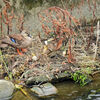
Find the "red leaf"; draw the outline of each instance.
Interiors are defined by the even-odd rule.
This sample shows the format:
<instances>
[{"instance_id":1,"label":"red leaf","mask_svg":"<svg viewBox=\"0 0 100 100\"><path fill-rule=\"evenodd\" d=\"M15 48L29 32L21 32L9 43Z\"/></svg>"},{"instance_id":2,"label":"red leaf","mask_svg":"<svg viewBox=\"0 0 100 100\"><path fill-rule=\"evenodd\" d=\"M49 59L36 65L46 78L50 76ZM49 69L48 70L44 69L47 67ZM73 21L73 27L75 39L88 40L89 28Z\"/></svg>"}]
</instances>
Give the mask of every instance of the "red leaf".
<instances>
[{"instance_id":1,"label":"red leaf","mask_svg":"<svg viewBox=\"0 0 100 100\"><path fill-rule=\"evenodd\" d=\"M73 56L71 52L71 42L69 40L69 45L67 55L68 53L68 63L72 63L76 60L73 58Z\"/></svg>"},{"instance_id":2,"label":"red leaf","mask_svg":"<svg viewBox=\"0 0 100 100\"><path fill-rule=\"evenodd\" d=\"M57 44L56 50L60 49L60 48L62 45L63 38L59 40Z\"/></svg>"}]
</instances>

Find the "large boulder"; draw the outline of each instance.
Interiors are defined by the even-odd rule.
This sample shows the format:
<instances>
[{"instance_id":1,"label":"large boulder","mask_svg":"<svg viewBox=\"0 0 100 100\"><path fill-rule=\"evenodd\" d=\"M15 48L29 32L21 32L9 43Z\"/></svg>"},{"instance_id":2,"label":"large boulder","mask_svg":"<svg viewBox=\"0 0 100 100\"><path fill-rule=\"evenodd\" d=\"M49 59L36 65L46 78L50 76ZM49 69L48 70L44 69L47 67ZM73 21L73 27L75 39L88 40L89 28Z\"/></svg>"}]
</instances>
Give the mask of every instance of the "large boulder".
<instances>
[{"instance_id":1,"label":"large boulder","mask_svg":"<svg viewBox=\"0 0 100 100\"><path fill-rule=\"evenodd\" d=\"M0 80L0 100L7 100L11 99L14 89L15 88L13 83L9 81L4 80Z\"/></svg>"}]
</instances>

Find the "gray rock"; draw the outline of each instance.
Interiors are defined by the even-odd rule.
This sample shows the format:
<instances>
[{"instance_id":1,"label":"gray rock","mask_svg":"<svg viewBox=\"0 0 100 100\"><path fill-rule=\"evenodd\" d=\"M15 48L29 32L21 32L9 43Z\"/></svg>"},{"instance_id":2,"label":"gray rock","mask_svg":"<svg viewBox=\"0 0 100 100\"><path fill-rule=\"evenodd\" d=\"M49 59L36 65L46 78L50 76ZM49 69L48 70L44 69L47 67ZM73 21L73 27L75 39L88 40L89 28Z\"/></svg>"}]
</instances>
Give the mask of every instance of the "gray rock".
<instances>
[{"instance_id":1,"label":"gray rock","mask_svg":"<svg viewBox=\"0 0 100 100\"><path fill-rule=\"evenodd\" d=\"M38 86L33 86L33 88L31 88L31 91L37 95L37 96L42 97L52 96L56 94L57 94L58 91L57 88L50 83L46 83Z\"/></svg>"},{"instance_id":2,"label":"gray rock","mask_svg":"<svg viewBox=\"0 0 100 100\"><path fill-rule=\"evenodd\" d=\"M0 80L0 100L7 100L11 99L14 89L15 88L13 83L9 81L4 80Z\"/></svg>"}]
</instances>

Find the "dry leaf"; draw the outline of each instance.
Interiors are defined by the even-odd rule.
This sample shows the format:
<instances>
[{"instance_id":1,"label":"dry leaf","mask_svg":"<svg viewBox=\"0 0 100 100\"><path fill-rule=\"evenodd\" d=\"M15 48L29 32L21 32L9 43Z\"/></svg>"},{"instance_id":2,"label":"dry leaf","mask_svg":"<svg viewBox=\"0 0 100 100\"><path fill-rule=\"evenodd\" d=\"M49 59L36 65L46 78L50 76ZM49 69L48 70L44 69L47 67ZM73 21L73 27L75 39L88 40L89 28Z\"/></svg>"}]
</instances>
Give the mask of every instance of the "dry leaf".
<instances>
[{"instance_id":1,"label":"dry leaf","mask_svg":"<svg viewBox=\"0 0 100 100\"><path fill-rule=\"evenodd\" d=\"M62 47L63 38L59 40L57 44L56 50L60 49L61 45Z\"/></svg>"}]
</instances>

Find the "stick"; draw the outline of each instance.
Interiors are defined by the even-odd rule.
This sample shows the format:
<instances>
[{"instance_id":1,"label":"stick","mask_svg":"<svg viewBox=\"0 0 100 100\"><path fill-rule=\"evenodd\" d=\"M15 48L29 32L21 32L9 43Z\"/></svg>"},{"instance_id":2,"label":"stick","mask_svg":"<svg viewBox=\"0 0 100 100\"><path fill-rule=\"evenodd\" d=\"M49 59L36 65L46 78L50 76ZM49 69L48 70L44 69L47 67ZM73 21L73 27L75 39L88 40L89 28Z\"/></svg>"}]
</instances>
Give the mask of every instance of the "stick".
<instances>
[{"instance_id":1,"label":"stick","mask_svg":"<svg viewBox=\"0 0 100 100\"><path fill-rule=\"evenodd\" d=\"M97 27L97 36L95 48L94 59L95 61L96 58L98 45L99 37L100 32L99 27L99 22L98 20Z\"/></svg>"}]
</instances>

